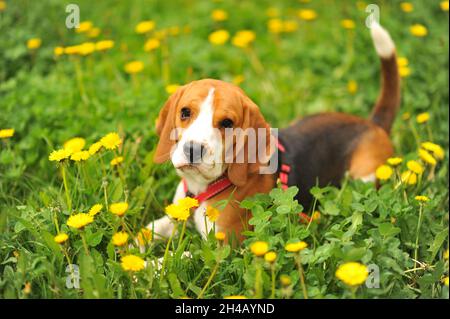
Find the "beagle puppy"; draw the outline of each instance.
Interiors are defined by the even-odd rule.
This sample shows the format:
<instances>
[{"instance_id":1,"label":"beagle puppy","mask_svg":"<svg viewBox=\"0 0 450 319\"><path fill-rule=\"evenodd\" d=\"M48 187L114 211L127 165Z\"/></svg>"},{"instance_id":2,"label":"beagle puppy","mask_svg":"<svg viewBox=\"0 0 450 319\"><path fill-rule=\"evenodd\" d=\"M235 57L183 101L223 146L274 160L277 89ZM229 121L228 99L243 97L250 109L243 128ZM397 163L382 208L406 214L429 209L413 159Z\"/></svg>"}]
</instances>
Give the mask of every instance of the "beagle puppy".
<instances>
[{"instance_id":1,"label":"beagle puppy","mask_svg":"<svg viewBox=\"0 0 450 319\"><path fill-rule=\"evenodd\" d=\"M204 213L207 207L223 200L229 200L216 222L216 231L223 231L229 235L233 233L239 240L243 239L242 232L248 228L249 212L238 205L240 201L257 193L267 193L277 185L279 178L284 188L295 185L300 189L297 198L306 209L311 203L310 188L314 186L338 185L346 172L353 178L369 181L375 181L375 170L393 154L389 133L400 103L400 83L395 46L387 31L374 22L371 28L371 34L376 51L381 61L381 91L369 120L342 113L327 113L308 116L279 131L278 137L274 137L273 132L255 103L238 87L220 80L206 79L192 82L179 88L167 101L160 112L156 126L157 133L160 138L154 157L156 164L170 160L182 179L175 193L174 202L187 196L199 198L199 205L191 217L199 232L205 237L213 225L205 223ZM148 225L156 237L168 237L175 226L166 215ZM250 137L239 134L227 139L227 131L244 131L251 128L258 141L248 148ZM262 173L262 168L267 168L272 160L278 161L274 170ZM251 156L252 150L263 156ZM230 147L233 151L226 160ZM278 151L271 146L278 144Z\"/></svg>"}]
</instances>

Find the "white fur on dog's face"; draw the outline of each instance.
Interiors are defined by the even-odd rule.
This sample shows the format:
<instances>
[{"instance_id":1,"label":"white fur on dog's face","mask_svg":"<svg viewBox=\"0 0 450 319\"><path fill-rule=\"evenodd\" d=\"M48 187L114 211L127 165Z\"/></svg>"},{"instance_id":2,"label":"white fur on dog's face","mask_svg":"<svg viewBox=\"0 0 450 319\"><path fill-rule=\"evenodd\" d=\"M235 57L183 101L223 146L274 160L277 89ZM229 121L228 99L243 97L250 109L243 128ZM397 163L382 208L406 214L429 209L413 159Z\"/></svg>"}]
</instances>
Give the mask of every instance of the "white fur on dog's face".
<instances>
[{"instance_id":1,"label":"white fur on dog's face","mask_svg":"<svg viewBox=\"0 0 450 319\"><path fill-rule=\"evenodd\" d=\"M221 132L213 127L214 109L214 88L210 88L207 96L201 104L198 115L192 123L188 127L181 131L181 136L171 156L171 160L178 174L185 179L189 186L189 190L195 194L203 191L207 188L208 184L218 178L224 173L226 166L222 161L223 147ZM200 163L191 166L188 159L183 151L183 146L190 142L195 142L201 144L205 147L205 151Z\"/></svg>"}]
</instances>

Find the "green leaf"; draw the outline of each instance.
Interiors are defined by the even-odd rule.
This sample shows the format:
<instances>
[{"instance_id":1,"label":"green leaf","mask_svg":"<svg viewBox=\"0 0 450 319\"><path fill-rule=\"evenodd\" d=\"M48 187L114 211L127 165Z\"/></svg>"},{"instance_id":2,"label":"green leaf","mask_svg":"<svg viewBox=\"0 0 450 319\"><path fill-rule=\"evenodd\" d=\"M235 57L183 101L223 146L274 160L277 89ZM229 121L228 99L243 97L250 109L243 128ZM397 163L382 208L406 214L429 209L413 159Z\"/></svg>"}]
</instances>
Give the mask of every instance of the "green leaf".
<instances>
[{"instance_id":1,"label":"green leaf","mask_svg":"<svg viewBox=\"0 0 450 319\"><path fill-rule=\"evenodd\" d=\"M14 227L14 231L15 233L19 233L26 228L20 221L19 221L15 223Z\"/></svg>"},{"instance_id":2,"label":"green leaf","mask_svg":"<svg viewBox=\"0 0 450 319\"><path fill-rule=\"evenodd\" d=\"M183 296L184 295L184 291L183 290L176 274L174 273L170 273L167 275L167 279L172 290L172 297L174 298L178 298Z\"/></svg>"},{"instance_id":3,"label":"green leaf","mask_svg":"<svg viewBox=\"0 0 450 319\"><path fill-rule=\"evenodd\" d=\"M363 247L359 247L361 248L352 248L344 253L344 259L347 261L360 261L365 255L367 251L367 248Z\"/></svg>"},{"instance_id":4,"label":"green leaf","mask_svg":"<svg viewBox=\"0 0 450 319\"><path fill-rule=\"evenodd\" d=\"M392 223L387 222L385 223L381 223L378 227L378 229L381 235L385 237L389 237L394 236L401 232L401 230L399 227L395 227Z\"/></svg>"},{"instance_id":5,"label":"green leaf","mask_svg":"<svg viewBox=\"0 0 450 319\"><path fill-rule=\"evenodd\" d=\"M291 210L290 206L286 205L282 205L276 208L276 212L280 214L288 214Z\"/></svg>"},{"instance_id":6,"label":"green leaf","mask_svg":"<svg viewBox=\"0 0 450 319\"><path fill-rule=\"evenodd\" d=\"M428 260L428 263L432 263L435 257L445 240L448 236L448 232L449 232L448 228L445 228L445 229L438 233L435 237L433 242L428 250L429 251L431 252L430 256Z\"/></svg>"},{"instance_id":7,"label":"green leaf","mask_svg":"<svg viewBox=\"0 0 450 319\"><path fill-rule=\"evenodd\" d=\"M340 211L340 210L337 205L333 202L331 201L327 201L326 203L325 201L323 212L324 214L329 215L335 216L339 215Z\"/></svg>"},{"instance_id":8,"label":"green leaf","mask_svg":"<svg viewBox=\"0 0 450 319\"><path fill-rule=\"evenodd\" d=\"M94 247L96 247L99 243L100 245L101 239L102 241L103 234L101 231L97 231L97 232L90 234L87 236L86 240L89 246Z\"/></svg>"},{"instance_id":9,"label":"green leaf","mask_svg":"<svg viewBox=\"0 0 450 319\"><path fill-rule=\"evenodd\" d=\"M318 200L322 199L324 196L324 190L317 186L315 186L310 189L311 196L312 194L314 198Z\"/></svg>"}]
</instances>

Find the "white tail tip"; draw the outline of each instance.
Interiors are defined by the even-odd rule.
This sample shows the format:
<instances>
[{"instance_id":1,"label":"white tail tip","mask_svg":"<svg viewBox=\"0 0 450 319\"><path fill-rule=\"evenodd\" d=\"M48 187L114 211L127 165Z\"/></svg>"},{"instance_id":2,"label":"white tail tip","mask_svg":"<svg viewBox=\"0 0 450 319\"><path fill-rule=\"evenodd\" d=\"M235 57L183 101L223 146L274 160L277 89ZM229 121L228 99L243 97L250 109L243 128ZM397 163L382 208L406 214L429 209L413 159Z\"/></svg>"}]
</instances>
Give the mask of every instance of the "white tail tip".
<instances>
[{"instance_id":1,"label":"white tail tip","mask_svg":"<svg viewBox=\"0 0 450 319\"><path fill-rule=\"evenodd\" d=\"M371 34L377 54L382 58L387 59L393 56L395 52L395 46L393 41L388 32L377 22L373 22L371 26Z\"/></svg>"}]
</instances>

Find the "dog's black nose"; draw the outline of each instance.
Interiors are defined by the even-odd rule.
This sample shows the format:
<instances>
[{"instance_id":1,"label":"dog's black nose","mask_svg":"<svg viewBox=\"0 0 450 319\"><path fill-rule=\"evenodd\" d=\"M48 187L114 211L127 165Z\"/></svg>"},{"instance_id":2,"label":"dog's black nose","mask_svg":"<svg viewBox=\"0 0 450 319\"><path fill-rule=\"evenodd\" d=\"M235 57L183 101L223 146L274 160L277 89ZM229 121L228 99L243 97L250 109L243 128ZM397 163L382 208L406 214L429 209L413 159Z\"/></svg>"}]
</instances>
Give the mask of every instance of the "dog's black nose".
<instances>
[{"instance_id":1,"label":"dog's black nose","mask_svg":"<svg viewBox=\"0 0 450 319\"><path fill-rule=\"evenodd\" d=\"M204 155L205 151L205 147L200 143L192 141L188 141L190 142L186 142L183 146L183 151L187 159L191 164L200 163L202 158Z\"/></svg>"}]
</instances>

